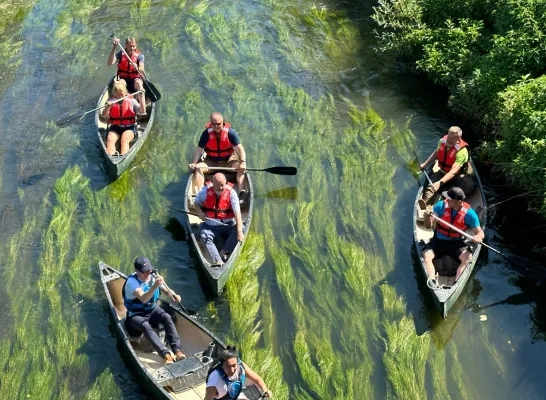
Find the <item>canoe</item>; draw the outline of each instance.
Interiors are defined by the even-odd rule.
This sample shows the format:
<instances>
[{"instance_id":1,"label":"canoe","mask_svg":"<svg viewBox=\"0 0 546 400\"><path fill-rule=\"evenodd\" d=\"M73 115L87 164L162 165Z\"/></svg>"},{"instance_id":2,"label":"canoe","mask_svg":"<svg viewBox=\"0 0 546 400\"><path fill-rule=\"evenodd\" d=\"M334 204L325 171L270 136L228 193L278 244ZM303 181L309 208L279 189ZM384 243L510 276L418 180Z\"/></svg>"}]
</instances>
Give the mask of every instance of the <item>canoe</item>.
<instances>
[{"instance_id":1,"label":"canoe","mask_svg":"<svg viewBox=\"0 0 546 400\"><path fill-rule=\"evenodd\" d=\"M212 294L217 296L221 293L230 275L234 269L238 258L243 248L244 242L239 242L226 262L221 267L215 266L208 252L205 247L201 242L199 236L200 226L203 220L196 216L192 215L184 215L184 224L187 228L190 242L197 255L200 274L204 279ZM243 232L246 238L247 237L252 217L253 207L253 188L251 178L247 172L245 185L249 193L248 202L240 208L244 225ZM194 203L194 198L199 191L194 178L194 174L190 174L185 192L185 196L184 211L195 213L196 209ZM238 194L239 190L236 180L236 174L227 172L226 175L228 181L234 183L234 188ZM205 176L206 181L212 180L213 173Z\"/></svg>"},{"instance_id":2,"label":"canoe","mask_svg":"<svg viewBox=\"0 0 546 400\"><path fill-rule=\"evenodd\" d=\"M129 166L144 143L148 136L154 120L156 104L147 102L147 115L142 117L137 117L137 134L134 139L130 144L129 151L123 155L109 155L106 150L107 130L107 121L100 116L102 109L98 110L95 115L95 125L99 140L105 160L108 173L115 179L119 178ZM97 107L104 106L109 97L109 90L115 77L113 77L103 91L97 103ZM119 152L120 140L117 144Z\"/></svg>"},{"instance_id":3,"label":"canoe","mask_svg":"<svg viewBox=\"0 0 546 400\"><path fill-rule=\"evenodd\" d=\"M434 265L438 275L438 283L441 288L433 289L426 285L427 277L426 269L424 259L421 253L424 246L433 236L434 232L432 229L426 229L422 217L422 212L418 205L418 201L421 197L423 186L418 191L415 201L413 215L414 237L414 242L421 267L417 269L422 272L421 279L424 279L425 285L431 294L435 304L443 318L446 318L450 310L457 300L464 289L473 271L483 246L480 244L471 244L472 258L457 282L453 282L456 269L459 264L459 260L455 260L448 256L433 260ZM485 231L486 223L486 201L484 191L478 173L472 161L470 159L468 172L472 177L476 185L475 189L471 194L466 197L465 201L469 203L479 216L482 229Z\"/></svg>"},{"instance_id":4,"label":"canoe","mask_svg":"<svg viewBox=\"0 0 546 400\"><path fill-rule=\"evenodd\" d=\"M137 337L129 336L124 326L124 322L126 314L122 294L122 288L128 276L102 262L99 262L99 274L108 303L111 317L123 352L126 356L128 362L138 375L145 388L153 399L178 400L202 400L205 396L207 375L210 368L218 362L218 354L227 347L204 326L177 307L165 300L160 299L160 306L171 314L180 338L183 352L187 355L187 358L165 366L162 357L155 352L143 336ZM254 385L243 391L249 400L261 399L259 390Z\"/></svg>"}]
</instances>

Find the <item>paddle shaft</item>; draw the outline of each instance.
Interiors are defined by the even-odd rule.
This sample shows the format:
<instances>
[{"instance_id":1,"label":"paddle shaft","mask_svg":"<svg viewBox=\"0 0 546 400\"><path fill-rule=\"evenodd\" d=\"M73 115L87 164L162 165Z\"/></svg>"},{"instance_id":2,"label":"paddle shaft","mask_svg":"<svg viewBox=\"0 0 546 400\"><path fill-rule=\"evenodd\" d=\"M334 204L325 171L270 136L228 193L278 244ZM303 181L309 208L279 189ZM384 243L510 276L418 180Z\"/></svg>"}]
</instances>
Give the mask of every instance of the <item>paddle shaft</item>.
<instances>
[{"instance_id":1,"label":"paddle shaft","mask_svg":"<svg viewBox=\"0 0 546 400\"><path fill-rule=\"evenodd\" d=\"M433 185L433 183L425 169L423 167L422 171L425 175L428 181L431 186ZM417 161L420 167L421 164L417 155L415 151L415 149L413 152L414 156Z\"/></svg>"},{"instance_id":2,"label":"paddle shaft","mask_svg":"<svg viewBox=\"0 0 546 400\"><path fill-rule=\"evenodd\" d=\"M144 72L139 70L138 66L133 62L122 45L121 45L121 44L118 38L117 46L118 45L123 53L127 58L129 63L131 64L143 81L143 85L148 86L148 90L151 92L155 92L156 93L152 93L156 100L159 100L160 96L159 92L151 84L147 79ZM111 34L111 38L116 39L115 34Z\"/></svg>"},{"instance_id":3,"label":"paddle shaft","mask_svg":"<svg viewBox=\"0 0 546 400\"><path fill-rule=\"evenodd\" d=\"M203 219L208 220L214 221L220 224L221 225L226 225L227 227L227 224L221 222L215 219L207 217L202 217L196 213L194 213L190 212L175 208L170 208L175 211L181 212L188 215L193 215Z\"/></svg>"},{"instance_id":4,"label":"paddle shaft","mask_svg":"<svg viewBox=\"0 0 546 400\"><path fill-rule=\"evenodd\" d=\"M469 239L473 240L473 236L462 230L445 221L433 214L430 216L446 226L468 238ZM502 253L494 248L482 242L481 244L486 247L502 256L507 257Z\"/></svg>"},{"instance_id":5,"label":"paddle shaft","mask_svg":"<svg viewBox=\"0 0 546 400\"><path fill-rule=\"evenodd\" d=\"M82 118L86 115L90 113L104 108L108 106L108 104L104 105L88 111L79 115L72 117L69 118L61 122L57 123L57 125L62 125L68 122L77 118ZM117 103L126 99L132 96L132 94L128 94L130 95L125 96L110 103L111 104ZM139 92L135 92L137 93L141 92L140 90Z\"/></svg>"},{"instance_id":6,"label":"paddle shaft","mask_svg":"<svg viewBox=\"0 0 546 400\"><path fill-rule=\"evenodd\" d=\"M254 168L245 168L246 171L263 171L275 174L284 175L296 175L297 171L296 167L276 166L278 167L271 167L262 169ZM240 168L226 167L216 167L206 166L207 169L212 170L236 171L240 171Z\"/></svg>"},{"instance_id":7,"label":"paddle shaft","mask_svg":"<svg viewBox=\"0 0 546 400\"><path fill-rule=\"evenodd\" d=\"M181 301L177 304L181 307L182 311L189 315L196 315L197 313L195 311L186 309L183 305ZM169 292L169 293L174 299L175 295L174 291L171 290L168 285L164 282L161 286L162 287ZM155 277L157 276L156 272L154 272L151 274Z\"/></svg>"}]
</instances>

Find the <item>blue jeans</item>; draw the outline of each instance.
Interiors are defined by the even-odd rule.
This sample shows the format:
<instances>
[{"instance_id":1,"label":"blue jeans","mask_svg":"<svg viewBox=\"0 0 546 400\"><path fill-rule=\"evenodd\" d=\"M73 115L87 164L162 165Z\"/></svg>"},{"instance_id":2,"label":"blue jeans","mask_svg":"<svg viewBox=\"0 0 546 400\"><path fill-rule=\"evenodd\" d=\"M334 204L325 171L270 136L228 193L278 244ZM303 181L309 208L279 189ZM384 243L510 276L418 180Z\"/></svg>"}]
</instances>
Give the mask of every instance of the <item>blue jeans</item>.
<instances>
[{"instance_id":1,"label":"blue jeans","mask_svg":"<svg viewBox=\"0 0 546 400\"><path fill-rule=\"evenodd\" d=\"M231 221L225 225L213 226L209 225L205 222L201 225L200 238L202 242L206 247L213 261L216 262L221 260L220 254L215 242L219 243L223 241L222 251L223 249L228 255L232 252L237 244L237 229L235 223Z\"/></svg>"},{"instance_id":2,"label":"blue jeans","mask_svg":"<svg viewBox=\"0 0 546 400\"><path fill-rule=\"evenodd\" d=\"M181 349L180 339L178 333L171 317L167 312L157 305L150 313L139 313L127 318L127 323L131 328L141 332L149 341L160 356L165 356L169 351L159 338L153 328L157 328L159 324L163 324L165 331L167 340L173 352Z\"/></svg>"}]
</instances>

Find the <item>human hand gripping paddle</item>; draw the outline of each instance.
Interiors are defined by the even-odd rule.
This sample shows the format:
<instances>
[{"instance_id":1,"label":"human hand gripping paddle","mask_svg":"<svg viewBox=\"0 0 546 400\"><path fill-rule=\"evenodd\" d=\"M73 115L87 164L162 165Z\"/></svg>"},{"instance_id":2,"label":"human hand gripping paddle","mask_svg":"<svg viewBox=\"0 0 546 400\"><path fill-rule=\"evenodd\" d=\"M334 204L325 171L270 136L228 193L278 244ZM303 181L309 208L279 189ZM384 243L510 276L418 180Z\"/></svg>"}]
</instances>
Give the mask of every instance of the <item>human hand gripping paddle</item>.
<instances>
[{"instance_id":1,"label":"human hand gripping paddle","mask_svg":"<svg viewBox=\"0 0 546 400\"><path fill-rule=\"evenodd\" d=\"M151 102L156 102L161 98L161 94L153 84L149 81L147 79L145 75L131 59L128 55L125 49L121 44L119 40L116 37L114 32L110 37L117 42L116 43L120 48L123 53L127 58L129 63L131 64L138 74L142 79L144 88L146 92L147 96Z\"/></svg>"},{"instance_id":2,"label":"human hand gripping paddle","mask_svg":"<svg viewBox=\"0 0 546 400\"><path fill-rule=\"evenodd\" d=\"M433 186L433 183L427 172L425 168L421 168L419 169L423 172L427 179L430 185ZM416 152L413 149L413 153L416 160L420 167L421 164L418 157Z\"/></svg>"},{"instance_id":3,"label":"human hand gripping paddle","mask_svg":"<svg viewBox=\"0 0 546 400\"><path fill-rule=\"evenodd\" d=\"M56 125L60 127L64 125L73 120L77 119L81 120L84 116L90 113L104 108L108 106L109 105L120 102L128 98L133 96L136 93L143 93L143 91L139 91L134 93L115 100L110 102L108 102L102 106L96 108L88 111L81 114L64 118L56 122Z\"/></svg>"},{"instance_id":4,"label":"human hand gripping paddle","mask_svg":"<svg viewBox=\"0 0 546 400\"><path fill-rule=\"evenodd\" d=\"M168 286L165 282L159 286L161 287L168 291L172 299L176 301L184 313L188 314L189 316L193 316L197 315L197 312L193 310L187 309L183 306L182 302L177 300L175 293ZM151 275L155 278L157 278L157 270L153 270Z\"/></svg>"}]
</instances>

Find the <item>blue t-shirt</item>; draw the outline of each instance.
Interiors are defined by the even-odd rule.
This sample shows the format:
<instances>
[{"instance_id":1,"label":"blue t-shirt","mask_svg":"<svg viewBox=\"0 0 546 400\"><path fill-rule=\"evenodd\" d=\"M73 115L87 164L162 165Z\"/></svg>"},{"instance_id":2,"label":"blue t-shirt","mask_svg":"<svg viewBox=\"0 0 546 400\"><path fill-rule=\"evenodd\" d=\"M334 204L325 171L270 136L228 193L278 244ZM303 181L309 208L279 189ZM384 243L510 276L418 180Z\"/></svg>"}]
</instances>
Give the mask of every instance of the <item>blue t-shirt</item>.
<instances>
[{"instance_id":1,"label":"blue t-shirt","mask_svg":"<svg viewBox=\"0 0 546 400\"><path fill-rule=\"evenodd\" d=\"M228 133L228 139L229 141L234 147L240 144L240 140L236 131L231 128L229 128ZM198 144L198 148L199 147L204 149L208 141L209 135L208 131L206 128L202 133L199 140ZM213 161L220 160L225 160L226 158L211 157L210 155L207 155L207 158Z\"/></svg>"},{"instance_id":2,"label":"blue t-shirt","mask_svg":"<svg viewBox=\"0 0 546 400\"><path fill-rule=\"evenodd\" d=\"M470 228L476 228L480 226L479 218L474 210L471 207L467 212L464 220L466 225ZM442 217L445 209L445 204L443 200L438 202L434 206L432 211L439 216ZM444 240L461 240L456 238L451 238L441 233L436 230L436 238ZM452 219L454 219L458 212L457 210L451 208ZM437 221L437 224L441 224L441 223Z\"/></svg>"}]
</instances>

